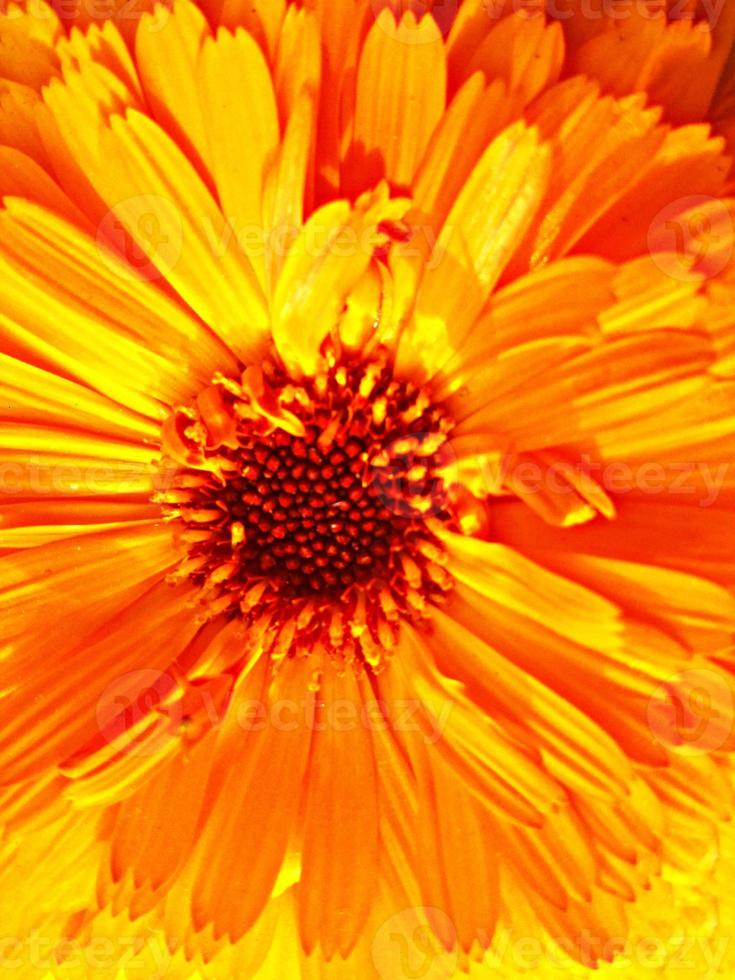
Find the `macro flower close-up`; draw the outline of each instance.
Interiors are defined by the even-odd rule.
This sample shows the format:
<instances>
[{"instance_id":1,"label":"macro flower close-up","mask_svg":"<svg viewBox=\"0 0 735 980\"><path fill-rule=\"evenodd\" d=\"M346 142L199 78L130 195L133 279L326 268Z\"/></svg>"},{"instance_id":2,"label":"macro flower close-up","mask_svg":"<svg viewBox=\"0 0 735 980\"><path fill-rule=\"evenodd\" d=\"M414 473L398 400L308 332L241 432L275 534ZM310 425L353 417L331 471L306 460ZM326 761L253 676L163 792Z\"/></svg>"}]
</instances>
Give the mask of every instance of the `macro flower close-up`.
<instances>
[{"instance_id":1,"label":"macro flower close-up","mask_svg":"<svg viewBox=\"0 0 735 980\"><path fill-rule=\"evenodd\" d=\"M435 980L521 977L715 980L735 975L735 387L735 1L722 0L3 0L0 28L0 974L10 977L181 980Z\"/></svg>"}]
</instances>

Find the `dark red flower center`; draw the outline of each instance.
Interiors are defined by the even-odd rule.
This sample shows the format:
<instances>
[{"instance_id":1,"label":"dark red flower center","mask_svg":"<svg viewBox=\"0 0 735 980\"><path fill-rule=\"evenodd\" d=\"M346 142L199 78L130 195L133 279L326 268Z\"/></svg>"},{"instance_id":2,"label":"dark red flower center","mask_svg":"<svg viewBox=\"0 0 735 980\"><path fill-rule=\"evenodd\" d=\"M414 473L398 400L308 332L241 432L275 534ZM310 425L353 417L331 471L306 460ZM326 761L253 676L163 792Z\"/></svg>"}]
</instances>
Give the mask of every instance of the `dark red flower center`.
<instances>
[{"instance_id":1,"label":"dark red flower center","mask_svg":"<svg viewBox=\"0 0 735 980\"><path fill-rule=\"evenodd\" d=\"M358 359L336 361L319 377L294 383L273 365L247 369L240 380L217 378L192 408L180 409L164 430L164 447L179 464L169 490L162 496L169 516L181 519L188 553L183 567L214 613L237 613L251 622L265 615L272 630L297 621L301 637L325 631L335 640L335 609L350 627L360 606L367 628L381 644L380 627L414 611L444 591L443 572L434 560L439 550L431 526L450 519L446 477L445 438L451 424L420 387L394 379L386 362L375 359L366 365Z\"/></svg>"},{"instance_id":2,"label":"dark red flower center","mask_svg":"<svg viewBox=\"0 0 735 980\"><path fill-rule=\"evenodd\" d=\"M396 538L410 528L411 516L396 513L384 473L369 464L369 444L364 437L346 437L343 431L331 446L320 447L318 427L310 426L302 438L276 430L267 442L255 435L232 455L237 470L224 488L212 487L202 497L210 496L228 513L224 529L240 524L245 538L238 557L248 577L266 574L280 578L283 595L325 594L339 592L357 582L365 582L385 563ZM401 468L405 471L408 461L403 459Z\"/></svg>"}]
</instances>

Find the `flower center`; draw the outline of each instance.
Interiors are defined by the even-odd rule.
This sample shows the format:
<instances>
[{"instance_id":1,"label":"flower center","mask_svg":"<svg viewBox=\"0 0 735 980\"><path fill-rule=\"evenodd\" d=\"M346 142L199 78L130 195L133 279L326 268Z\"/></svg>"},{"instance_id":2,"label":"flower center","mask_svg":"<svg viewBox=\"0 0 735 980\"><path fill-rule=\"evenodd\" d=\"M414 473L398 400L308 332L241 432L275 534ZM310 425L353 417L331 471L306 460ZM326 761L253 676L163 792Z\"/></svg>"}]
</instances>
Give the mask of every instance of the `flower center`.
<instances>
[{"instance_id":1,"label":"flower center","mask_svg":"<svg viewBox=\"0 0 735 980\"><path fill-rule=\"evenodd\" d=\"M334 656L378 665L396 638L400 618L420 616L428 603L439 601L450 585L435 532L439 525L452 519L447 480L446 437L452 423L420 387L394 379L384 354L369 361L331 354L318 377L294 383L276 363L247 368L239 380L218 376L190 407L177 409L163 428L164 453L175 466L165 491L158 496L169 519L176 520L187 553L174 578L188 577L197 587L207 618L222 614L241 617L271 654L306 652L318 643Z\"/></svg>"}]
</instances>

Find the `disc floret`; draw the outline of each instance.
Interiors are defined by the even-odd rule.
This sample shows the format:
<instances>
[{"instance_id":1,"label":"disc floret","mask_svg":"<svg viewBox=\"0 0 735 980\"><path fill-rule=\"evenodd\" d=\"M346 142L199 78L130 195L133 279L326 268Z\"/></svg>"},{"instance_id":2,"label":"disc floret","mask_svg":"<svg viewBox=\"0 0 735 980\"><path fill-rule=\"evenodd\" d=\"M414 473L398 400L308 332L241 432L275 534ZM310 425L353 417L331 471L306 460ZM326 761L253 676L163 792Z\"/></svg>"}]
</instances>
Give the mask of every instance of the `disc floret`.
<instances>
[{"instance_id":1,"label":"disc floret","mask_svg":"<svg viewBox=\"0 0 735 980\"><path fill-rule=\"evenodd\" d=\"M317 645L342 660L379 665L396 640L400 619L420 617L429 604L439 601L450 585L435 530L451 518L445 473L445 449L450 420L421 387L394 378L386 355L375 356L367 364L361 358L331 355L316 377L292 381L275 360L247 368L238 380L217 375L191 406L178 408L164 426L163 442L172 477L158 497L169 520L175 521L186 553L174 577L190 579L196 584L205 616L241 617L262 648L275 657L309 651Z\"/></svg>"}]
</instances>

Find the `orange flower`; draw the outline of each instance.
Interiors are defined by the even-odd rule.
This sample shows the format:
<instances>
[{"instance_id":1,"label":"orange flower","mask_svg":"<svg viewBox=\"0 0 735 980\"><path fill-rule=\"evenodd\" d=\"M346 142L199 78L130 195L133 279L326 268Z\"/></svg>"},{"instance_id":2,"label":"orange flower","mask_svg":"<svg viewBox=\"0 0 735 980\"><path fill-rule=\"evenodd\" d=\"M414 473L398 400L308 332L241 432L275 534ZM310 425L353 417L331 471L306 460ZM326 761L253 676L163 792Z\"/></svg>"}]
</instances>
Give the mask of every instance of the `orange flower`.
<instances>
[{"instance_id":1,"label":"orange flower","mask_svg":"<svg viewBox=\"0 0 735 980\"><path fill-rule=\"evenodd\" d=\"M700 977L731 966L732 810L735 451L735 216L727 143L735 132L731 60L735 7L650 3L453 3L251 0L161 5L29 3L7 6L0 22L0 337L0 594L3 612L1 765L0 966L26 976L427 978L643 972Z\"/></svg>"}]
</instances>

